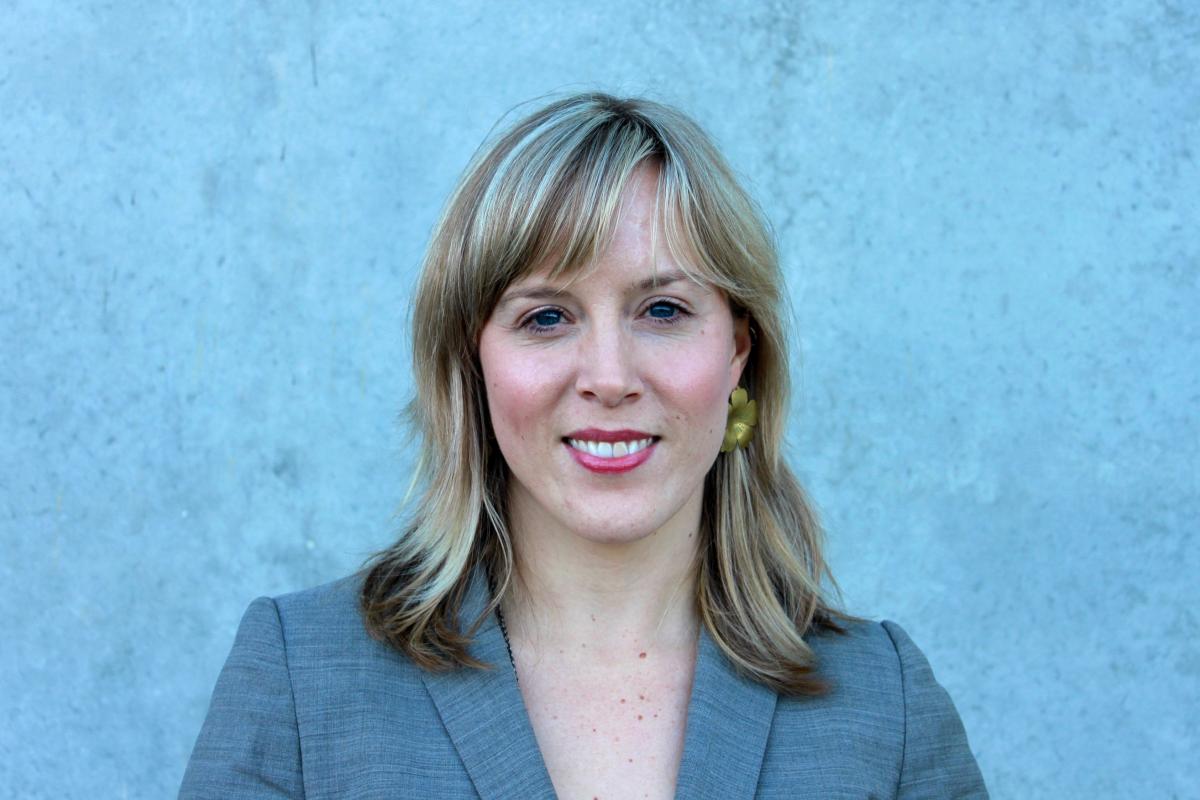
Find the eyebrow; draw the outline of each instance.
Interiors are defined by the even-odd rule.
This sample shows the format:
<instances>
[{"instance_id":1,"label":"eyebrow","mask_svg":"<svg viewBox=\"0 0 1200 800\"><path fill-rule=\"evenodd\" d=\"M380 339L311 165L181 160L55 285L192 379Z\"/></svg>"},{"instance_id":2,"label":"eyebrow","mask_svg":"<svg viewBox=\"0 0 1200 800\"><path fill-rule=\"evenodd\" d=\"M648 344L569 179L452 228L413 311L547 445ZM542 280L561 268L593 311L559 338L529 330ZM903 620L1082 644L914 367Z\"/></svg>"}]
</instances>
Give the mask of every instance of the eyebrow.
<instances>
[{"instance_id":1,"label":"eyebrow","mask_svg":"<svg viewBox=\"0 0 1200 800\"><path fill-rule=\"evenodd\" d=\"M511 290L500 299L500 306L520 299L553 300L571 296L570 290L544 285L536 285L521 289ZM638 282L631 287L634 292L646 291L690 279L688 275L680 270L673 270L656 274Z\"/></svg>"}]
</instances>

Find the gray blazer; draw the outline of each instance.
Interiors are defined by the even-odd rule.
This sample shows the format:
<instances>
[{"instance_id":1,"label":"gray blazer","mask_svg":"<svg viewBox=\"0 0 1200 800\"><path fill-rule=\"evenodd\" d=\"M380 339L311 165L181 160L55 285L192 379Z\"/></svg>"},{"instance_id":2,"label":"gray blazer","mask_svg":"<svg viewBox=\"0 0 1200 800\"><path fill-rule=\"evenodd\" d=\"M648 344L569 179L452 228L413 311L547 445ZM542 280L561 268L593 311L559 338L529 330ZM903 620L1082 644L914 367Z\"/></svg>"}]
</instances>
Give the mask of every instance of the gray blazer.
<instances>
[{"instance_id":1,"label":"gray blazer","mask_svg":"<svg viewBox=\"0 0 1200 800\"><path fill-rule=\"evenodd\" d=\"M495 668L430 674L367 634L356 606L359 579L349 578L314 589L252 603L244 616L183 779L179 798L555 798L494 615L479 631L472 653ZM986 791L957 712L920 651L896 624L854 625L846 636L822 635L809 639L835 689L823 698L790 699L738 675L707 633L701 634L677 789L678 798L986 798ZM463 615L472 620L487 602L485 581L474 581Z\"/></svg>"}]
</instances>

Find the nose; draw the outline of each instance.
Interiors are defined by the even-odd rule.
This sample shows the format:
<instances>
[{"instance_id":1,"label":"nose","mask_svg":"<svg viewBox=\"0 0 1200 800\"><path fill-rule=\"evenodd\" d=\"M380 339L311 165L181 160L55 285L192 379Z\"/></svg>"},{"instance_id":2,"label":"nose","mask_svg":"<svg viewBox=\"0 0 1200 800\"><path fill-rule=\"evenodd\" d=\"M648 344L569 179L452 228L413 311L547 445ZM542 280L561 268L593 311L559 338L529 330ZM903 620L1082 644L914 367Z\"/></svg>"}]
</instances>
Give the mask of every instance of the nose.
<instances>
[{"instance_id":1,"label":"nose","mask_svg":"<svg viewBox=\"0 0 1200 800\"><path fill-rule=\"evenodd\" d=\"M579 361L577 369L576 390L586 399L596 401L608 407L614 407L640 396L644 390L636 362L635 344L620 324L591 325L583 335L578 354Z\"/></svg>"}]
</instances>

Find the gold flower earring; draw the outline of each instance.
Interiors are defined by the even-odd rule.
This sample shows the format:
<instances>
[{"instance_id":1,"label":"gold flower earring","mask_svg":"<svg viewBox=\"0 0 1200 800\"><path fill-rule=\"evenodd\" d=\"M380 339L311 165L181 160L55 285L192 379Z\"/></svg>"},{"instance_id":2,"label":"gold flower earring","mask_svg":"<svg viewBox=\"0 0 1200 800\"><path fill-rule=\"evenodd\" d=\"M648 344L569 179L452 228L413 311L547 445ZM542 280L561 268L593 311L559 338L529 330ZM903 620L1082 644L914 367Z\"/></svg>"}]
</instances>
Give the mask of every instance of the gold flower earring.
<instances>
[{"instance_id":1,"label":"gold flower earring","mask_svg":"<svg viewBox=\"0 0 1200 800\"><path fill-rule=\"evenodd\" d=\"M720 452L729 452L734 450L738 447L747 448L753 437L753 430L758 418L756 401L748 399L748 394L744 388L737 388L731 395L728 413L727 427Z\"/></svg>"}]
</instances>

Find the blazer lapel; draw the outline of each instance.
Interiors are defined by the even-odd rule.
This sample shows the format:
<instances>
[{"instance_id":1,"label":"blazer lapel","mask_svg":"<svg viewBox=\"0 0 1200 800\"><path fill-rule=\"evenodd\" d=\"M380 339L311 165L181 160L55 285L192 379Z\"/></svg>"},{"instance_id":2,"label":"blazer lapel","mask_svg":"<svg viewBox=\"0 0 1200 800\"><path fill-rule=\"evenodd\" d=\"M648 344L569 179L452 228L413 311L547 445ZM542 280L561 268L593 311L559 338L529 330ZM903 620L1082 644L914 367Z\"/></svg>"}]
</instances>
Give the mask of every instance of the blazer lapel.
<instances>
[{"instance_id":1,"label":"blazer lapel","mask_svg":"<svg viewBox=\"0 0 1200 800\"><path fill-rule=\"evenodd\" d=\"M442 673L423 672L423 679L444 725L458 752L479 796L485 800L504 798L542 798L554 800L555 794L522 699L504 640L494 615L490 615L477 633L471 648L474 657L493 666L488 670L464 668ZM460 618L470 623L482 612L488 601L487 581L477 572L474 576Z\"/></svg>"},{"instance_id":2,"label":"blazer lapel","mask_svg":"<svg viewBox=\"0 0 1200 800\"><path fill-rule=\"evenodd\" d=\"M773 690L740 676L702 626L700 633L696 666L686 725L684 753L677 782L676 797L685 800L708 798L715 800L734 800L754 797L778 696Z\"/></svg>"}]
</instances>

